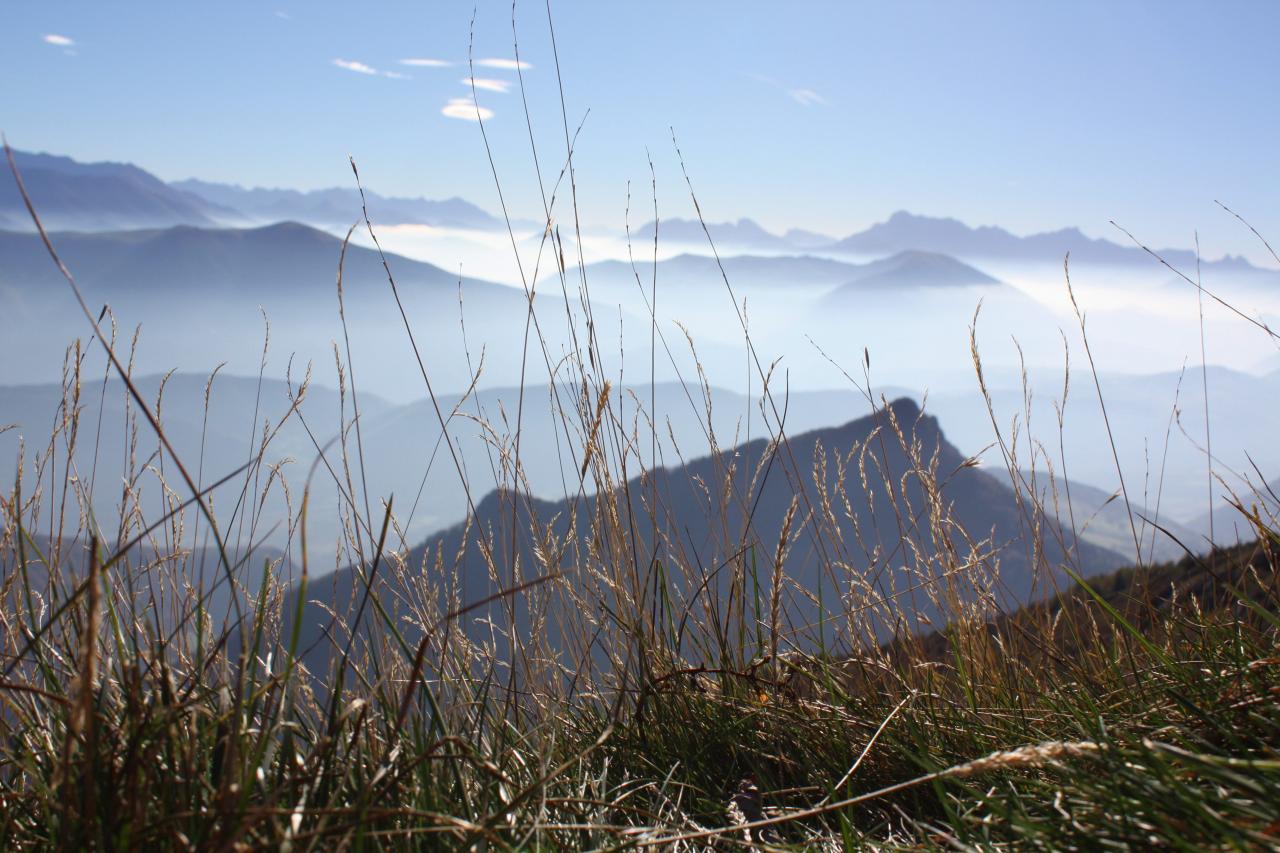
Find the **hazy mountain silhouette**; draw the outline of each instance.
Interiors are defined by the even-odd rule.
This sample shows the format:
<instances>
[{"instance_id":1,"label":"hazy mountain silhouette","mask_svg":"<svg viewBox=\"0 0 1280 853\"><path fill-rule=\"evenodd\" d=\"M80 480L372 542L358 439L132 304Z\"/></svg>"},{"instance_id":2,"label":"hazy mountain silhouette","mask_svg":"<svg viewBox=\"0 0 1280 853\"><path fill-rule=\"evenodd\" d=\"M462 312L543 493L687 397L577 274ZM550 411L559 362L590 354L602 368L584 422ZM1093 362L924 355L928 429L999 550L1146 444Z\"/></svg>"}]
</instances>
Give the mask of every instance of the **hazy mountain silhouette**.
<instances>
[{"instance_id":1,"label":"hazy mountain silhouette","mask_svg":"<svg viewBox=\"0 0 1280 853\"><path fill-rule=\"evenodd\" d=\"M861 255L881 255L914 249L945 253L967 258L989 258L1060 263L1068 252L1074 262L1121 265L1157 263L1138 246L1127 246L1103 239L1086 237L1078 228L1068 228L1020 237L1000 227L990 226L973 227L953 218L923 216L899 210L887 220L831 244L828 251ZM1245 259L1234 256L1226 256L1218 260L1202 261L1202 266L1246 273L1254 268ZM1196 259L1193 251L1163 248L1157 252L1173 265L1194 268Z\"/></svg>"},{"instance_id":2,"label":"hazy mountain silhouette","mask_svg":"<svg viewBox=\"0 0 1280 853\"><path fill-rule=\"evenodd\" d=\"M196 621L195 604L199 598L210 621L217 625L234 624L233 590L243 613L252 613L265 571L270 571L279 582L288 585L296 575L287 555L278 548L256 542L238 549L233 541L224 541L227 563L205 527L202 547L177 546L161 536L137 542L110 570L112 584L125 584L130 577L137 585L134 600L138 612L148 614L143 623L150 628L159 623L169 632L178 629L179 612L187 628ZM85 578L90 568L90 536L82 531L73 538L57 540L37 531L27 530L29 552L23 577L32 592L46 600L62 594L61 590L50 590L46 559L58 568L59 582L65 585L68 578ZM125 540L120 540L111 529L99 543L100 555L113 556L139 532L133 529ZM18 567L4 558L18 555L15 548L0 557L0 578L14 578ZM126 631L138 624L124 617L120 626ZM164 606L151 608L153 591ZM146 584L137 584L139 576L147 578Z\"/></svg>"},{"instance_id":3,"label":"hazy mountain silhouette","mask_svg":"<svg viewBox=\"0 0 1280 853\"><path fill-rule=\"evenodd\" d=\"M1228 546L1258 539L1258 532L1247 516L1243 514L1232 504L1224 500L1212 510L1212 516L1206 511L1187 522L1186 527L1195 532L1197 544L1203 544L1212 533L1213 541L1220 546ZM1247 511L1258 513L1263 523L1273 527L1280 516L1280 478L1254 488L1243 486L1236 488L1236 497Z\"/></svg>"},{"instance_id":4,"label":"hazy mountain silhouette","mask_svg":"<svg viewBox=\"0 0 1280 853\"><path fill-rule=\"evenodd\" d=\"M789 246L799 250L817 250L830 245L835 240L828 235L804 229L793 228L787 230L782 236Z\"/></svg>"},{"instance_id":5,"label":"hazy mountain silhouette","mask_svg":"<svg viewBox=\"0 0 1280 853\"><path fill-rule=\"evenodd\" d=\"M837 292L843 287L861 290L880 288L923 288L999 284L997 280L970 266L947 256L929 252L909 251L865 264L856 264L810 255L781 255L775 256L741 255L716 259L707 255L682 254L657 263L659 294L700 291L723 292L723 277L727 277L733 289L774 289L783 294L798 287L815 288ZM646 293L653 274L652 265L640 263L634 268L625 261L604 261L587 265L587 281L594 291L601 286L637 297L636 272Z\"/></svg>"},{"instance_id":6,"label":"hazy mountain silhouette","mask_svg":"<svg viewBox=\"0 0 1280 853\"><path fill-rule=\"evenodd\" d=\"M202 372L225 360L230 372L256 374L267 319L274 353L297 353L297 366L333 364L332 341L343 339L336 285L341 239L296 222L251 229L212 229L187 226L129 232L55 233L52 240L95 312L108 304L126 331L142 324L141 371L175 369ZM486 376L495 384L514 382L520 374L521 352L508 345L512 330L521 328L528 314L528 296L517 288L459 276L422 262L391 254L387 257L404 310L419 337L419 354L429 362L433 378L443 388L466 388L473 372L464 355L469 347L478 358L487 343ZM0 332L29 355L27 363L0 363L0 382L49 381L56 372L65 346L89 327L36 234L0 232ZM343 282L348 330L354 350L380 369L366 375L368 390L384 393L423 386L420 371L378 252L352 245L347 248ZM542 328L554 346L564 339L570 318L558 292L537 296L537 304L547 306ZM466 340L458 318L466 313Z\"/></svg>"},{"instance_id":7,"label":"hazy mountain silhouette","mask_svg":"<svg viewBox=\"0 0 1280 853\"><path fill-rule=\"evenodd\" d=\"M776 288L783 292L788 288L799 286L836 286L857 276L860 266L841 261L806 255L786 255L772 256L746 255L722 257L719 265L714 257L697 254L682 254L658 262L657 271L659 292L710 291L718 293L724 290L720 264L734 288ZM633 268L627 261L607 260L586 265L587 282L594 294L600 287L638 298L636 273L647 294L653 273L653 265L640 262Z\"/></svg>"},{"instance_id":8,"label":"hazy mountain silhouette","mask_svg":"<svg viewBox=\"0 0 1280 853\"><path fill-rule=\"evenodd\" d=\"M286 222L256 228L240 229L181 226L155 230L56 234L55 247L83 285L101 289L106 297L152 296L167 292L180 294L186 299L200 299L242 293L258 299L281 296L306 298L333 293L341 244L340 238L300 223ZM0 232L0 257L5 264L0 281L54 286L61 278L36 234ZM423 262L391 255L398 284L443 290L456 300L459 276ZM374 283L385 284L386 278L377 251L349 245L343 273L347 287L358 289ZM523 300L515 289L466 278L465 283L477 293L504 295Z\"/></svg>"},{"instance_id":9,"label":"hazy mountain silhouette","mask_svg":"<svg viewBox=\"0 0 1280 853\"><path fill-rule=\"evenodd\" d=\"M326 227L346 227L362 218L362 202L358 189L332 188L304 192L287 189L245 188L238 185L207 182L193 178L171 183L172 187L188 192L215 204L238 211L247 220L260 222L295 221ZM371 220L377 225L412 224L468 229L492 229L504 227L502 222L475 205L460 198L440 200L388 197L366 189L365 194Z\"/></svg>"},{"instance_id":10,"label":"hazy mountain silhouette","mask_svg":"<svg viewBox=\"0 0 1280 853\"><path fill-rule=\"evenodd\" d=\"M180 224L211 225L224 218L235 216L235 212L201 197L166 184L155 176L133 165L122 163L80 163L70 158L42 153L14 152L14 158L31 199L46 228L91 230L158 227ZM6 164L0 177L0 228L34 230L17 185Z\"/></svg>"},{"instance_id":11,"label":"hazy mountain silhouette","mask_svg":"<svg viewBox=\"0 0 1280 853\"><path fill-rule=\"evenodd\" d=\"M926 496L892 427L887 411L842 425L793 436L765 475L768 444L763 438L677 467L654 470L652 482L637 477L617 492L617 500L634 521L622 519L639 540L634 547L587 531L597 508L594 496L577 502L575 533L599 560L626 575L625 565L637 559L641 578L646 575L654 523L657 527L657 556L666 567L674 598L696 594L669 574L676 562L686 566L690 578L704 572L711 595L725 594L732 573L751 570L753 552L764 588L793 495L804 494L814 507L825 505L812 474L818 469L825 489L834 485L840 460L849 461L847 504L837 497L831 514L806 515L804 502L784 564L795 585L783 592L796 644L814 646L822 635L830 643L838 600L863 582L871 602L897 601L878 629L879 639L944 618L920 586L921 578L904 569L915 553L937 555L943 533L930 527ZM384 571L378 585L384 601L398 601L406 614L423 595L448 594L465 605L541 573L530 528L569 538L575 502L541 500L495 491L479 502L470 521L449 529L410 552L407 565L427 574L404 590ZM997 479L966 464L963 455L945 440L935 417L922 416L916 403L903 398L892 404L893 414L922 459L934 459L942 498L974 541L990 538L998 550L999 580L995 595L1006 607L1052 592L1051 579L1032 570L1027 521L1011 490ZM327 606L350 616L364 586L352 568L313 581L305 593L309 603L303 624L304 647L319 643L330 618ZM1065 540L1077 569L1088 574L1106 571L1124 562L1118 554L1083 541L1075 542L1067 532ZM578 590L594 584L571 549L555 568ZM1065 559L1055 525L1040 518L1044 525L1044 563L1054 567ZM516 605L516 626L509 626L503 602L467 617L495 621L499 630L529 628ZM459 587L435 573L435 554L439 554L447 571L456 566ZM495 548L492 572L479 543L488 534ZM858 483L860 454L865 454L866 488ZM956 544L964 541L955 529L944 532ZM885 496L900 494L898 513Z\"/></svg>"},{"instance_id":12,"label":"hazy mountain silhouette","mask_svg":"<svg viewBox=\"0 0 1280 853\"><path fill-rule=\"evenodd\" d=\"M833 244L834 238L801 229L791 229L781 235L770 232L749 218L741 218L737 222L707 223L707 229L718 248L735 250L802 251L817 249ZM707 235L700 220L673 218L660 220L658 227L659 245L668 242L707 247ZM651 221L631 230L632 242L652 242L655 223Z\"/></svg>"},{"instance_id":13,"label":"hazy mountain silhouette","mask_svg":"<svg viewBox=\"0 0 1280 853\"><path fill-rule=\"evenodd\" d=\"M260 450L262 423L270 423L274 436L263 461L266 467L289 459L278 472L293 489L300 490L308 467L318 452L316 442L324 443L337 433L341 399L336 391L318 384L310 385L299 409L316 436L314 442L296 415L277 428L292 404L285 382L219 373L212 384L206 412L207 375L176 373L166 378L160 375L136 375L133 380L152 411L157 410L168 440L192 476L208 485L241 467ZM129 455L141 470L160 445L117 377L103 383L101 371L93 369L79 387L80 441L76 444L74 460L79 479L79 495L92 493L95 511L101 520L120 517L121 484L129 475ZM59 384L0 386L0 429L0 466L0 477L12 486L18 471L19 451L25 447L24 477L33 477L32 456L47 449L50 436L62 415L63 387ZM288 519L287 507L279 495L261 506L263 521L258 536L273 530L273 538L280 539ZM327 531L334 522L325 515L336 504L325 478L317 478L313 504L317 510L315 531ZM137 482L138 496L154 519L166 508L152 473L144 472ZM221 523L229 526L243 481L223 486L215 495ZM394 407L366 390L360 394L361 411L373 418ZM189 496L169 458L157 459L172 488L184 499ZM136 446L130 438L135 425L139 431ZM23 492L28 492L37 485L30 480Z\"/></svg>"},{"instance_id":14,"label":"hazy mountain silhouette","mask_svg":"<svg viewBox=\"0 0 1280 853\"><path fill-rule=\"evenodd\" d=\"M817 252L866 256L886 256L905 251L916 250L967 258L1059 263L1068 251L1075 262L1116 265L1157 263L1139 247L1105 239L1088 237L1075 227L1019 236L999 226L970 226L955 218L927 216L899 210L886 220L841 239L793 228L780 236L745 218L736 222L708 223L706 229L721 251ZM708 248L707 235L700 221L676 218L659 221L659 241ZM1202 267L1236 273L1246 273L1259 271L1242 257L1229 255L1215 260L1200 259ZM1194 270L1196 253L1183 249L1157 249L1158 254L1175 266ZM652 221L631 232L633 241L652 240Z\"/></svg>"},{"instance_id":15,"label":"hazy mountain silhouette","mask_svg":"<svg viewBox=\"0 0 1280 853\"><path fill-rule=\"evenodd\" d=\"M1142 546L1142 561L1164 562L1181 559L1186 553L1184 547L1198 553L1209 547L1196 529L1155 512L1152 508L1136 502L1131 505L1133 527L1119 488L1110 492L1079 481L1067 481L1058 476L1051 478L1045 470L1035 472L1021 471L1021 486L1033 494L1051 515L1054 511L1061 523L1070 527L1073 517L1077 531L1082 538L1126 556L1135 555L1134 534L1135 527ZM1153 526L1152 521L1158 523L1163 531Z\"/></svg>"},{"instance_id":16,"label":"hazy mountain silhouette","mask_svg":"<svg viewBox=\"0 0 1280 853\"><path fill-rule=\"evenodd\" d=\"M1176 519L1192 530L1207 532L1207 523L1192 523L1208 509L1204 414L1207 384L1215 471L1238 489L1239 481L1232 472L1248 473L1256 482L1255 463L1265 479L1274 479L1280 471L1280 450L1274 442L1267 417L1259 417L1259 411L1272 411L1280 389L1280 372L1259 376L1211 365L1205 379L1197 365L1186 370L1146 374L1103 373L1098 376L1106 406L1105 420L1090 379L1074 372L1064 414L1064 430L1060 435L1055 408L1062 398L1062 371L1040 370L1031 372L1030 432L1059 469L1064 453L1070 480L1118 488L1115 463L1109 450L1108 425L1118 451L1131 502L1161 507L1161 519ZM992 425L981 396L973 392L931 392L928 407L948 424L948 432L963 446L982 447L992 440ZM1026 441L1027 396L1017 381L989 379L996 420L1008 437L1015 416ZM1214 494L1222 494L1222 486L1215 483Z\"/></svg>"},{"instance_id":17,"label":"hazy mountain silhouette","mask_svg":"<svg viewBox=\"0 0 1280 853\"><path fill-rule=\"evenodd\" d=\"M484 494L502 484L491 464L501 448L512 451L513 413L520 411L522 483L539 495L562 495L576 480L580 438L566 438L559 407L573 409L581 390L560 384L554 397L544 388L522 396L517 386L478 390L464 400L459 392L442 392L436 400L446 416L456 408L460 415L449 420L449 434L475 493ZM441 431L434 403L427 398L397 406L369 392L362 381L360 391L364 470L361 479L375 500L395 496L398 522L412 542L458 521L467 511L464 487L440 442ZM202 463L206 481L225 475L245 463L255 446L249 432L265 419L275 425L290 407L289 389L279 380L237 376L221 371L214 384L206 418L204 394L208 374L176 373L166 381L161 414L169 440L194 475ZM659 465L676 463L764 434L772 420L761 413L760 399L710 387L711 415L699 392L674 383L659 383L652 389L643 385L615 388L614 408L621 423L644 422L653 410L660 425L656 446ZM104 397L100 371L88 367L81 388L81 436L95 436L77 446L76 466L83 472L97 471L93 503L100 519L116 516L128 442L125 388L115 378L107 383ZM0 481L14 482L20 447L44 447L60 415L61 383L0 386ZM296 495L315 456L339 431L340 400L334 389L313 382L300 410L315 438L314 442L296 417L277 432L268 450L267 464L293 459L280 473ZM804 432L868 412L871 405L855 391L841 392L794 392L778 403L790 432ZM328 477L314 480L310 500L312 537L328 546L334 540L337 499ZM263 507L263 527L281 534L288 519L283 502L271 501ZM134 381L154 407L162 376L137 374ZM140 437L144 454L153 451L157 443L144 426ZM635 450L648 464L650 445L641 441ZM708 416L714 431L714 440L705 432ZM327 456L338 459L336 445Z\"/></svg>"},{"instance_id":18,"label":"hazy mountain silhouette","mask_svg":"<svg viewBox=\"0 0 1280 853\"><path fill-rule=\"evenodd\" d=\"M872 262L858 269L853 278L826 296L820 305L832 307L861 303L868 291L881 290L891 292L919 288L948 288L999 285L999 281L975 268L948 256L936 253L911 250L898 253L888 258Z\"/></svg>"},{"instance_id":19,"label":"hazy mountain silhouette","mask_svg":"<svg viewBox=\"0 0 1280 853\"><path fill-rule=\"evenodd\" d=\"M190 225L243 225L293 220L326 228L344 227L362 217L360 196L355 188L331 188L304 192L290 189L250 188L192 178L167 184L141 168L127 163L81 163L63 156L15 151L15 159L46 228L62 230L114 230ZM1067 252L1079 263L1124 265L1155 263L1141 248L1084 235L1077 227L1020 236L998 226L973 227L953 218L923 216L900 210L885 221L839 240L804 229L791 229L779 236L750 219L706 225L718 248L727 251L810 252L880 256L915 250L975 258L1058 263ZM377 225L418 224L438 227L487 230L504 227L502 221L461 197L439 200L385 196L366 190L370 216ZM13 179L6 175L0 182L0 229L28 230L32 227ZM675 218L659 222L659 241L705 247L708 241L701 221ZM1242 257L1228 256L1201 262L1202 267L1241 274L1259 271ZM1157 252L1173 265L1193 270L1196 260L1194 251L1163 248ZM651 221L631 231L632 240L650 240L654 226Z\"/></svg>"}]
</instances>

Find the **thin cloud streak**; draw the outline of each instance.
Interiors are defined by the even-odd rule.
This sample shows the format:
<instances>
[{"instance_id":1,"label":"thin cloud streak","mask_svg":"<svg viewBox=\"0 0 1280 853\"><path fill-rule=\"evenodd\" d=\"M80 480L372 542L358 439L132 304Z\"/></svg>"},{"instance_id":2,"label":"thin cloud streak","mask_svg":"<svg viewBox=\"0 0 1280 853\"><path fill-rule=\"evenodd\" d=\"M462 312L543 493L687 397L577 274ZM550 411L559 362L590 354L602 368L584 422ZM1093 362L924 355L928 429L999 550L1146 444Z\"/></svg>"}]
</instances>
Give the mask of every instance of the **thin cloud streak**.
<instances>
[{"instance_id":1,"label":"thin cloud streak","mask_svg":"<svg viewBox=\"0 0 1280 853\"><path fill-rule=\"evenodd\" d=\"M507 93L510 89L510 85L509 81L487 78L463 78L460 82L465 85L472 86L479 89L501 93Z\"/></svg>"},{"instance_id":2,"label":"thin cloud streak","mask_svg":"<svg viewBox=\"0 0 1280 853\"><path fill-rule=\"evenodd\" d=\"M65 47L71 47L75 45L75 41L69 37L57 34L47 34L43 36L43 41L54 46Z\"/></svg>"},{"instance_id":3,"label":"thin cloud streak","mask_svg":"<svg viewBox=\"0 0 1280 853\"><path fill-rule=\"evenodd\" d=\"M399 64L414 67L449 67L453 65L453 62L445 60L430 58L409 58L398 60Z\"/></svg>"},{"instance_id":4,"label":"thin cloud streak","mask_svg":"<svg viewBox=\"0 0 1280 853\"><path fill-rule=\"evenodd\" d=\"M496 58L486 58L474 61L474 65L478 66L506 70L529 70L534 67L528 62L510 59Z\"/></svg>"},{"instance_id":5,"label":"thin cloud streak","mask_svg":"<svg viewBox=\"0 0 1280 853\"><path fill-rule=\"evenodd\" d=\"M803 106L807 107L827 104L826 98L816 91L806 88L790 88L775 78L763 74L748 72L745 76L785 93L790 99Z\"/></svg>"},{"instance_id":6,"label":"thin cloud streak","mask_svg":"<svg viewBox=\"0 0 1280 853\"><path fill-rule=\"evenodd\" d=\"M375 75L379 73L376 69L362 62L342 59L338 58L331 61L334 66L350 71L367 75Z\"/></svg>"},{"instance_id":7,"label":"thin cloud streak","mask_svg":"<svg viewBox=\"0 0 1280 853\"><path fill-rule=\"evenodd\" d=\"M795 101L803 106L823 105L827 103L826 99L818 93L812 90L800 88L788 90L787 94Z\"/></svg>"},{"instance_id":8,"label":"thin cloud streak","mask_svg":"<svg viewBox=\"0 0 1280 853\"><path fill-rule=\"evenodd\" d=\"M484 107L480 107L472 100L468 98L453 98L441 109L441 114L449 118L472 121L487 120L494 116L494 112Z\"/></svg>"}]
</instances>

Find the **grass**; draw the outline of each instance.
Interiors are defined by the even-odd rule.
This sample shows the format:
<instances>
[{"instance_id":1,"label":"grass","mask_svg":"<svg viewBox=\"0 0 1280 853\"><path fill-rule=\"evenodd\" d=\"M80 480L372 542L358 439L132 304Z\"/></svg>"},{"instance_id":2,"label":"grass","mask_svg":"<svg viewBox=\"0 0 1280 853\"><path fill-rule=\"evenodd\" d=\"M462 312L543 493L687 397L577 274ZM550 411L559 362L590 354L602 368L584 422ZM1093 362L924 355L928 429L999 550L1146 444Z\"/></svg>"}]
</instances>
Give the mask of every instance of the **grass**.
<instances>
[{"instance_id":1,"label":"grass","mask_svg":"<svg viewBox=\"0 0 1280 853\"><path fill-rule=\"evenodd\" d=\"M1027 525L1026 540L1045 600L1011 613L999 608L998 545L959 524L942 494L946 476L912 439L910 425L890 423L837 478L796 467L771 379L739 314L764 408L776 425L754 478L777 476L797 485L782 537L769 540L749 523L724 531L724 584L708 595L707 566L658 534L657 508L642 514L622 487L646 468L636 447L656 447L662 413L628 424L603 370L588 288L570 295L558 227L547 227L540 259L558 272L576 337L566 358L543 336L530 300L525 356L546 362L569 471L572 533L560 532L521 495L521 410L509 425L489 424L511 521L478 535L494 596L464 599L455 554L436 553L411 564L394 508L365 487L353 352L337 350L344 405L334 445L317 444L310 476L331 478L346 507L336 553L361 576L356 595L332 614L320 659L300 644L313 554L333 544L308 538L306 493L295 496L284 554L259 573L248 562L263 501L282 481L264 462L274 431L256 428L247 465L223 478L242 487L241 500L215 513L201 465L183 465L166 444L160 401L142 398L112 327L84 310L112 371L125 380L132 447L116 518L96 518L71 459L95 429L93 402L80 398L86 353L68 351L64 403L48 443L21 460L28 472L0 502L0 846L6 848L361 849L776 849L1260 849L1280 845L1280 589L1276 521L1240 509L1258 535L1255 543L1098 577L1089 565L1049 565L1044 541L1064 535L1023 482L1013 445L996 436ZM878 643L877 625L912 599L869 601L834 531L844 489L871 488L865 470L889 459L888 446L906 466L892 475L918 484L879 497L905 531L896 551L944 628ZM839 642L816 647L790 619L783 555L804 534L850 593L824 604ZM704 485L714 522L743 500L729 469ZM572 141L565 122L566 162L554 187L543 189L548 223L563 180L573 187ZM686 381L691 403L707 406L708 443L716 447L705 376ZM471 412L441 408L420 358L424 383L442 427ZM164 511L149 513L139 495L144 483L163 489ZM533 560L517 561L516 528L539 542ZM637 266L637 286L653 309L657 290ZM653 314L652 350L672 351ZM488 639L471 622L480 611L495 620ZM302 419L303 382L285 417ZM1053 586L1065 570L1079 582ZM817 475L826 489L801 488Z\"/></svg>"},{"instance_id":2,"label":"grass","mask_svg":"<svg viewBox=\"0 0 1280 853\"><path fill-rule=\"evenodd\" d=\"M187 632L166 641L124 592L127 567L92 558L85 577L52 577L39 608L30 607L20 579L45 558L20 526L9 525L4 541L5 741L0 750L5 802L0 837L7 847L413 847L423 844L552 849L761 845L822 846L831 849L971 846L1257 848L1277 843L1274 803L1280 800L1280 678L1274 536L1196 561L1118 572L996 621L957 622L943 632L874 648L855 658L788 657L778 678L750 669L654 668L636 691L610 697L599 684L554 700L544 687L439 671L406 684L376 675L395 668L393 648L366 674L322 697L295 660L270 581L248 602L245 655L228 654L228 634Z\"/></svg>"}]
</instances>

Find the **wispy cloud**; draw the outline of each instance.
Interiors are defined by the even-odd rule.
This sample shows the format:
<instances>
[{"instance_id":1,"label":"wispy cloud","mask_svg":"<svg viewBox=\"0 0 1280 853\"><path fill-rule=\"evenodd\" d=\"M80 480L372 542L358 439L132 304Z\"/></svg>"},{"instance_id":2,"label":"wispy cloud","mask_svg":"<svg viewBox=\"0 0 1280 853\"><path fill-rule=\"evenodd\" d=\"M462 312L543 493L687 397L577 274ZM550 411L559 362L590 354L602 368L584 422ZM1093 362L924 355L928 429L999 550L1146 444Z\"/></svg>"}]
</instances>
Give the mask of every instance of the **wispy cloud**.
<instances>
[{"instance_id":1,"label":"wispy cloud","mask_svg":"<svg viewBox=\"0 0 1280 853\"><path fill-rule=\"evenodd\" d=\"M809 88L791 88L773 77L757 73L747 72L746 76L750 78L782 92L795 102L806 107L818 105L825 105L828 101L819 93Z\"/></svg>"},{"instance_id":2,"label":"wispy cloud","mask_svg":"<svg viewBox=\"0 0 1280 853\"><path fill-rule=\"evenodd\" d=\"M448 67L454 64L450 61L431 58L408 58L399 60L399 64L416 67Z\"/></svg>"},{"instance_id":3,"label":"wispy cloud","mask_svg":"<svg viewBox=\"0 0 1280 853\"><path fill-rule=\"evenodd\" d=\"M274 16L282 20L290 20L292 19L290 14L284 11L275 11Z\"/></svg>"},{"instance_id":4,"label":"wispy cloud","mask_svg":"<svg viewBox=\"0 0 1280 853\"><path fill-rule=\"evenodd\" d=\"M468 86L473 86L478 89L502 93L507 93L510 89L510 82L505 80L486 78L463 78L460 82Z\"/></svg>"},{"instance_id":5,"label":"wispy cloud","mask_svg":"<svg viewBox=\"0 0 1280 853\"><path fill-rule=\"evenodd\" d=\"M374 68L362 62L347 60L339 58L332 61L332 64L340 68L362 74L369 75L375 75L379 72Z\"/></svg>"},{"instance_id":6,"label":"wispy cloud","mask_svg":"<svg viewBox=\"0 0 1280 853\"><path fill-rule=\"evenodd\" d=\"M530 70L533 66L529 63L512 59L496 58L487 58L483 59L475 60L474 64L478 66L506 70Z\"/></svg>"},{"instance_id":7,"label":"wispy cloud","mask_svg":"<svg viewBox=\"0 0 1280 853\"><path fill-rule=\"evenodd\" d=\"M822 105L827 103L825 98L818 93L810 89L798 88L800 89L791 89L787 91L788 96L798 103L804 106Z\"/></svg>"},{"instance_id":8,"label":"wispy cloud","mask_svg":"<svg viewBox=\"0 0 1280 853\"><path fill-rule=\"evenodd\" d=\"M441 110L442 115L450 118L474 121L491 119L495 112L484 107L479 107L471 98L452 98Z\"/></svg>"},{"instance_id":9,"label":"wispy cloud","mask_svg":"<svg viewBox=\"0 0 1280 853\"><path fill-rule=\"evenodd\" d=\"M409 75L395 71L382 71L382 76L393 79L411 79Z\"/></svg>"},{"instance_id":10,"label":"wispy cloud","mask_svg":"<svg viewBox=\"0 0 1280 853\"><path fill-rule=\"evenodd\" d=\"M57 34L47 34L43 36L43 41L54 46L65 47L71 47L75 45L75 41L69 37Z\"/></svg>"}]
</instances>

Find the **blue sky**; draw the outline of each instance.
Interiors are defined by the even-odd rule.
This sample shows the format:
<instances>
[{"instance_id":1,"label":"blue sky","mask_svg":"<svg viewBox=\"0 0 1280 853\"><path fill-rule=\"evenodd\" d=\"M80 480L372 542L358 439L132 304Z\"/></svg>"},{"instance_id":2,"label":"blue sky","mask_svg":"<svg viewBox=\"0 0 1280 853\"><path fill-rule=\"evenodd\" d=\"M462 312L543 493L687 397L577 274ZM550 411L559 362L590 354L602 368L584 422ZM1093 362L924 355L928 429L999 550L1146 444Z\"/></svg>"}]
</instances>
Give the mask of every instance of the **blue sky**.
<instances>
[{"instance_id":1,"label":"blue sky","mask_svg":"<svg viewBox=\"0 0 1280 853\"><path fill-rule=\"evenodd\" d=\"M910 3L552 2L558 52L571 126L588 113L576 151L579 197L587 223L621 227L628 179L634 181L633 222L649 217L647 149L654 157L663 216L688 216L691 209L667 128L674 126L706 215L716 220L749 216L772 228L803 227L843 235L902 208L1027 232L1077 224L1093 235L1118 236L1106 223L1113 218L1153 243L1188 246L1197 227L1207 250L1263 257L1255 239L1212 204L1221 198L1279 241L1276 84L1280 78L1280 3ZM310 188L348 183L347 154L355 155L369 186L391 194L465 197L495 211L498 199L476 122L443 114L455 98L467 99L469 23L476 8L474 58L505 60L476 67L499 173L517 215L539 211L528 137L514 70L510 3L223 3L215 4L50 2L8 4L0 34L0 127L18 148L134 162L169 180L191 176L246 184ZM565 151L558 90L544 3L518 0L516 18L529 104L545 175L555 176ZM417 58L451 65L404 64Z\"/></svg>"}]
</instances>

